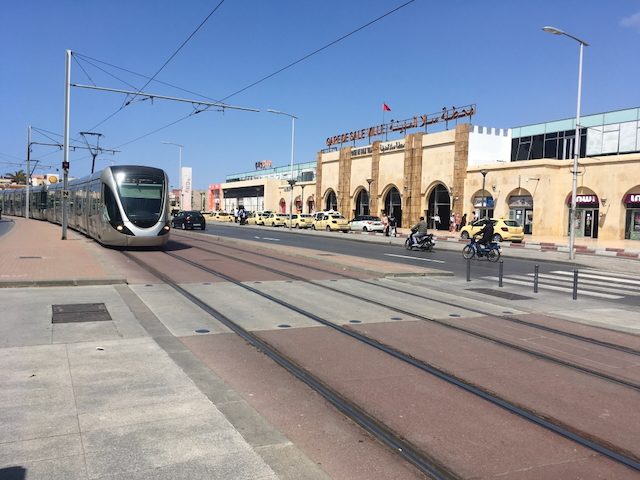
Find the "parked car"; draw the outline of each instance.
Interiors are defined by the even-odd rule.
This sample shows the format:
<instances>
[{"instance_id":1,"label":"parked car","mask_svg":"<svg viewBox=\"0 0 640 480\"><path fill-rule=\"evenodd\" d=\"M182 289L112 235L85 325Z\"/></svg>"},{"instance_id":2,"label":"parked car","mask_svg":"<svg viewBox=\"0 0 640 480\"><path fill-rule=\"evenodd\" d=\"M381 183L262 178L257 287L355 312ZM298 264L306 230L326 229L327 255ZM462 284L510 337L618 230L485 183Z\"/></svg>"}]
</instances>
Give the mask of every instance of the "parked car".
<instances>
[{"instance_id":1,"label":"parked car","mask_svg":"<svg viewBox=\"0 0 640 480\"><path fill-rule=\"evenodd\" d=\"M221 211L217 211L212 214L212 220L216 221L225 222L234 222L234 217L233 215L226 212Z\"/></svg>"},{"instance_id":2,"label":"parked car","mask_svg":"<svg viewBox=\"0 0 640 480\"><path fill-rule=\"evenodd\" d=\"M299 229L304 228L311 228L314 218L311 214L292 214L290 223L289 221L289 217L287 214L285 221L285 226L289 227L291 223L291 227Z\"/></svg>"},{"instance_id":3,"label":"parked car","mask_svg":"<svg viewBox=\"0 0 640 480\"><path fill-rule=\"evenodd\" d=\"M516 221L512 220L496 218L492 218L491 220L494 226L494 235L492 239L495 242L499 242L505 240L519 243L523 241L524 237L523 227L519 225ZM485 223L486 219L481 219L463 227L460 231L460 237L463 239L467 239L476 234L482 229Z\"/></svg>"},{"instance_id":4,"label":"parked car","mask_svg":"<svg viewBox=\"0 0 640 480\"><path fill-rule=\"evenodd\" d=\"M382 232L385 229L380 218L376 216L366 215L361 215L355 217L350 223L350 229L353 230L369 232L376 231Z\"/></svg>"},{"instance_id":5,"label":"parked car","mask_svg":"<svg viewBox=\"0 0 640 480\"><path fill-rule=\"evenodd\" d=\"M316 214L316 218L313 223L311 228L315 230L337 231L341 231L345 232L349 231L349 223L345 217L338 213L323 213L320 217Z\"/></svg>"},{"instance_id":6,"label":"parked car","mask_svg":"<svg viewBox=\"0 0 640 480\"><path fill-rule=\"evenodd\" d=\"M270 216L265 218L263 224L266 226L270 226L274 227L279 226L284 226L285 220L288 216L287 214L284 214L273 212L268 215Z\"/></svg>"},{"instance_id":7,"label":"parked car","mask_svg":"<svg viewBox=\"0 0 640 480\"><path fill-rule=\"evenodd\" d=\"M171 225L173 228L192 229L198 228L202 230L206 229L206 221L204 217L200 212L196 211L183 211L176 214L171 220Z\"/></svg>"},{"instance_id":8,"label":"parked car","mask_svg":"<svg viewBox=\"0 0 640 480\"><path fill-rule=\"evenodd\" d=\"M272 212L270 211L264 211L262 212L256 212L254 221L256 225L265 225L265 221L269 216Z\"/></svg>"}]
</instances>

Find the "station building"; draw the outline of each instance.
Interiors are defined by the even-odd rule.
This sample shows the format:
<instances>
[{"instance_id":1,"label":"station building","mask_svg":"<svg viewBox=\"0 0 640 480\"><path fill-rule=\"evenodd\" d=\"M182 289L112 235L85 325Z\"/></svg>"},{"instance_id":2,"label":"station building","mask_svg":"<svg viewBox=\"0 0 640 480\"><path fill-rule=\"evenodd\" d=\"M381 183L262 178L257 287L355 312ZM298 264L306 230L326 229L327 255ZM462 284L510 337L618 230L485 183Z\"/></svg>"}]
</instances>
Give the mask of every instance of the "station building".
<instances>
[{"instance_id":1,"label":"station building","mask_svg":"<svg viewBox=\"0 0 640 480\"><path fill-rule=\"evenodd\" d=\"M325 148L318 152L315 162L294 165L293 176L290 167L260 170L229 176L221 186L224 196L224 209L229 210L240 204L251 210L274 210L286 213L292 203L294 212L310 213L316 210L336 209L349 218L362 214L393 213L401 227L409 227L424 215L434 228L449 229L449 216L466 214L468 220L487 216L509 218L523 225L525 233L546 236L568 236L569 229L575 132L575 118L507 129L486 128L470 123L476 106L469 106L461 109L452 109L343 133L327 138ZM581 140L575 217L576 237L640 240L640 107L582 117L580 123Z\"/></svg>"}]
</instances>

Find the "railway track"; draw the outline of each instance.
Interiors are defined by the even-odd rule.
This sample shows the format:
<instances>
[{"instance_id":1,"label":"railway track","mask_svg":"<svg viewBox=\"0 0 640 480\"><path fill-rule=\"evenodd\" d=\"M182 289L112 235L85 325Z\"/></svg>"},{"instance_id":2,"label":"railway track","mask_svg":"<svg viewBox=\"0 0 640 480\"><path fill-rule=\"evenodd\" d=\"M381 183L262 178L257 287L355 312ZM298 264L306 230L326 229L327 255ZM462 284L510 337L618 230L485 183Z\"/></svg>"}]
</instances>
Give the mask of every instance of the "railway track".
<instances>
[{"instance_id":1,"label":"railway track","mask_svg":"<svg viewBox=\"0 0 640 480\"><path fill-rule=\"evenodd\" d=\"M594 438L585 432L576 431L570 427L549 419L482 389L425 362L416 359L379 341L344 327L241 282L225 274L173 253L165 252L168 256L211 274L333 329L355 340L362 342L427 373L449 383L527 420L541 426L628 467L640 471L640 465L635 457L631 453ZM434 478L455 478L455 475L428 454L423 452L397 434L389 427L379 421L321 381L302 369L280 352L254 334L248 331L183 288L166 275L150 266L135 256L127 253L127 256L165 282L215 318L219 320L257 348L263 351L298 378L329 400L334 406L404 458L424 473ZM296 277L279 271L278 274L289 278ZM218 252L209 251L208 253L223 255ZM259 268L270 268L260 264ZM410 312L406 312L407 315L416 316ZM319 285L311 282L315 286Z\"/></svg>"}]
</instances>

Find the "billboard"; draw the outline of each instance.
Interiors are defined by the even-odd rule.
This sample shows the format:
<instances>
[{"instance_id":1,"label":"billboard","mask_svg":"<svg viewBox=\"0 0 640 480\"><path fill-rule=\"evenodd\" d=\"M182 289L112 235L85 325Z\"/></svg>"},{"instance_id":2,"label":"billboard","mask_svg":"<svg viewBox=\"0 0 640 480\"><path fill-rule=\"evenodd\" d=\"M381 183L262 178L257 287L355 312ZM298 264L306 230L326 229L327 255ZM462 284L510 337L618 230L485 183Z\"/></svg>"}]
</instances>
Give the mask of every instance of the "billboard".
<instances>
[{"instance_id":1,"label":"billboard","mask_svg":"<svg viewBox=\"0 0 640 480\"><path fill-rule=\"evenodd\" d=\"M183 211L188 210L192 210L192 204L191 200L192 196L192 167L182 167L181 176L182 183L181 188L181 208Z\"/></svg>"}]
</instances>

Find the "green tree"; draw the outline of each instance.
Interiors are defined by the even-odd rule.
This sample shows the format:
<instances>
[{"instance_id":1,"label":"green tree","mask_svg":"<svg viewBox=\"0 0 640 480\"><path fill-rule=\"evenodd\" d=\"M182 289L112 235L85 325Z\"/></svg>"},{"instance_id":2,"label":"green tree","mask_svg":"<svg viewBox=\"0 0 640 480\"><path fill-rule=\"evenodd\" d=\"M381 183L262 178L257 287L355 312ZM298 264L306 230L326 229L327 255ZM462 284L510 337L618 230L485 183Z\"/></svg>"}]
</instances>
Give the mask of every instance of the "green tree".
<instances>
[{"instance_id":1,"label":"green tree","mask_svg":"<svg viewBox=\"0 0 640 480\"><path fill-rule=\"evenodd\" d=\"M27 176L24 170L18 170L17 172L11 173L6 174L5 176L10 179L15 183L18 184L22 184L26 185Z\"/></svg>"}]
</instances>

